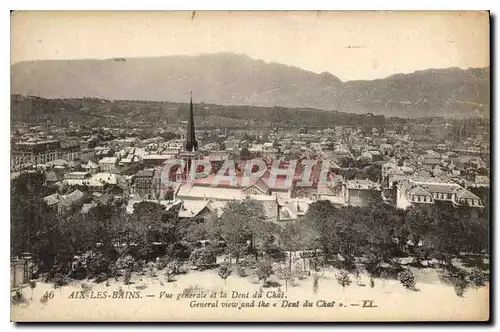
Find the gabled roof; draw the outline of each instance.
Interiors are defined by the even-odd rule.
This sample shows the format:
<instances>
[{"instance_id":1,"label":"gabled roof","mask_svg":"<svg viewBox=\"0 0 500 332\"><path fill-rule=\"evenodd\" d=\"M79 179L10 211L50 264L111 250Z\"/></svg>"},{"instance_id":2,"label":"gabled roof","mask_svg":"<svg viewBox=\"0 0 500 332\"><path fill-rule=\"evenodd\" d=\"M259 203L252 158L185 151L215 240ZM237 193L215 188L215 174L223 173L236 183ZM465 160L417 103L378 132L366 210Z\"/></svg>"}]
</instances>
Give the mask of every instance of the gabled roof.
<instances>
[{"instance_id":1,"label":"gabled roof","mask_svg":"<svg viewBox=\"0 0 500 332\"><path fill-rule=\"evenodd\" d=\"M434 193L453 193L457 191L457 190L461 188L459 185L452 183L418 183L418 184L429 192Z\"/></svg>"},{"instance_id":2,"label":"gabled roof","mask_svg":"<svg viewBox=\"0 0 500 332\"><path fill-rule=\"evenodd\" d=\"M53 171L46 173L46 181L49 182L56 182L60 181L59 176L58 178L57 174Z\"/></svg>"},{"instance_id":3,"label":"gabled roof","mask_svg":"<svg viewBox=\"0 0 500 332\"><path fill-rule=\"evenodd\" d=\"M409 190L409 194L417 195L422 196L432 196L428 191L419 186L415 186L417 187L414 187Z\"/></svg>"},{"instance_id":4,"label":"gabled roof","mask_svg":"<svg viewBox=\"0 0 500 332\"><path fill-rule=\"evenodd\" d=\"M112 195L109 193L105 193L96 201L101 204L106 205L112 202L113 200L113 195Z\"/></svg>"},{"instance_id":5,"label":"gabled roof","mask_svg":"<svg viewBox=\"0 0 500 332\"><path fill-rule=\"evenodd\" d=\"M468 190L463 188L461 188L457 193L457 198L458 200L463 199L475 199L479 200L479 197L474 194Z\"/></svg>"},{"instance_id":6,"label":"gabled roof","mask_svg":"<svg viewBox=\"0 0 500 332\"><path fill-rule=\"evenodd\" d=\"M59 194L55 193L54 194L44 197L43 199L48 206L51 206L59 203L60 201L60 199Z\"/></svg>"},{"instance_id":7,"label":"gabled roof","mask_svg":"<svg viewBox=\"0 0 500 332\"><path fill-rule=\"evenodd\" d=\"M191 218L195 217L200 214L203 210L209 206L209 201L207 200L187 200L182 202L182 206L179 211L179 217L186 218Z\"/></svg>"},{"instance_id":8,"label":"gabled roof","mask_svg":"<svg viewBox=\"0 0 500 332\"><path fill-rule=\"evenodd\" d=\"M140 170L133 176L136 177L152 177L154 174L154 170L152 169L142 169L144 170Z\"/></svg>"},{"instance_id":9,"label":"gabled roof","mask_svg":"<svg viewBox=\"0 0 500 332\"><path fill-rule=\"evenodd\" d=\"M81 191L77 189L75 190L69 194L60 196L61 202L70 203L72 203L80 200L84 198L85 194Z\"/></svg>"},{"instance_id":10,"label":"gabled roof","mask_svg":"<svg viewBox=\"0 0 500 332\"><path fill-rule=\"evenodd\" d=\"M112 164L116 163L117 159L116 157L105 157L100 160L99 159L99 164L107 163Z\"/></svg>"},{"instance_id":11,"label":"gabled roof","mask_svg":"<svg viewBox=\"0 0 500 332\"><path fill-rule=\"evenodd\" d=\"M243 190L241 191L246 192L249 188L254 187L259 190L262 194L266 194L269 190L269 188L268 186L262 178L261 176L255 183L251 184L243 189Z\"/></svg>"},{"instance_id":12,"label":"gabled roof","mask_svg":"<svg viewBox=\"0 0 500 332\"><path fill-rule=\"evenodd\" d=\"M340 167L335 161L331 159L328 159L324 161L324 165L327 165L329 168L334 169L340 169Z\"/></svg>"}]
</instances>

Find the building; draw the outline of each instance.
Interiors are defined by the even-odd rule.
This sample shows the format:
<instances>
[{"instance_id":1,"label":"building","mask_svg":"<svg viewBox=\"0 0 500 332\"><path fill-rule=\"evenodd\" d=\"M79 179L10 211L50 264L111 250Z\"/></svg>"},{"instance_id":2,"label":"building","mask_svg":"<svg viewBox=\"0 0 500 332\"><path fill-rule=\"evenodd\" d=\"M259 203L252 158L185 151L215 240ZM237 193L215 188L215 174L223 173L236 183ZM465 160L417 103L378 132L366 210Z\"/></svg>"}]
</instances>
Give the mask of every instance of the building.
<instances>
[{"instance_id":1,"label":"building","mask_svg":"<svg viewBox=\"0 0 500 332\"><path fill-rule=\"evenodd\" d=\"M160 154L162 155L154 154L149 154L151 155L147 155L143 156L143 163L145 168L154 168L154 167L163 165L165 162L175 157L175 155L169 154Z\"/></svg>"},{"instance_id":2,"label":"building","mask_svg":"<svg viewBox=\"0 0 500 332\"><path fill-rule=\"evenodd\" d=\"M60 143L61 149L61 159L68 161L73 161L76 159L80 159L81 157L81 146L79 142L74 140L73 141L69 140L70 141L63 141Z\"/></svg>"},{"instance_id":3,"label":"building","mask_svg":"<svg viewBox=\"0 0 500 332\"><path fill-rule=\"evenodd\" d=\"M53 171L52 171L45 173L45 183L47 186L51 186L56 184L60 182L62 178L59 174Z\"/></svg>"},{"instance_id":4,"label":"building","mask_svg":"<svg viewBox=\"0 0 500 332\"><path fill-rule=\"evenodd\" d=\"M79 181L90 179L90 173L88 172L69 172L71 173L66 173L64 176L64 180L66 181L68 185L72 185L72 184L71 180L75 180L79 182L74 182L74 183L79 185L80 183Z\"/></svg>"},{"instance_id":5,"label":"building","mask_svg":"<svg viewBox=\"0 0 500 332\"><path fill-rule=\"evenodd\" d=\"M61 145L59 140L42 140L44 141L28 142L20 142L14 145L12 148L11 169L22 169L31 166L52 162L60 158L61 154Z\"/></svg>"},{"instance_id":6,"label":"building","mask_svg":"<svg viewBox=\"0 0 500 332\"><path fill-rule=\"evenodd\" d=\"M380 195L380 185L377 183L366 179L364 180L352 180L344 182L343 187L343 193L345 205L350 206L365 206L372 203L376 196Z\"/></svg>"},{"instance_id":7,"label":"building","mask_svg":"<svg viewBox=\"0 0 500 332\"><path fill-rule=\"evenodd\" d=\"M230 152L226 150L218 150L216 151L208 151L208 156L210 160L215 160L213 161L222 160L228 160L230 156Z\"/></svg>"},{"instance_id":8,"label":"building","mask_svg":"<svg viewBox=\"0 0 500 332\"><path fill-rule=\"evenodd\" d=\"M131 194L141 199L153 199L153 178L155 173L154 169L145 169L139 171L132 177Z\"/></svg>"},{"instance_id":9,"label":"building","mask_svg":"<svg viewBox=\"0 0 500 332\"><path fill-rule=\"evenodd\" d=\"M479 197L472 193L468 190L455 183L451 183L439 182L435 180L418 181L416 180L408 179L399 183L397 187L397 208L405 209L411 206L426 204L433 204L437 202L448 202L455 206L461 206L484 207Z\"/></svg>"},{"instance_id":10,"label":"building","mask_svg":"<svg viewBox=\"0 0 500 332\"><path fill-rule=\"evenodd\" d=\"M115 157L105 157L98 161L99 167L101 172L108 173L119 173L117 167L117 158Z\"/></svg>"},{"instance_id":11,"label":"building","mask_svg":"<svg viewBox=\"0 0 500 332\"><path fill-rule=\"evenodd\" d=\"M87 160L89 161L85 164L81 165L82 169L86 170L87 171L92 174L96 174L97 173L99 169L99 165L91 160Z\"/></svg>"}]
</instances>

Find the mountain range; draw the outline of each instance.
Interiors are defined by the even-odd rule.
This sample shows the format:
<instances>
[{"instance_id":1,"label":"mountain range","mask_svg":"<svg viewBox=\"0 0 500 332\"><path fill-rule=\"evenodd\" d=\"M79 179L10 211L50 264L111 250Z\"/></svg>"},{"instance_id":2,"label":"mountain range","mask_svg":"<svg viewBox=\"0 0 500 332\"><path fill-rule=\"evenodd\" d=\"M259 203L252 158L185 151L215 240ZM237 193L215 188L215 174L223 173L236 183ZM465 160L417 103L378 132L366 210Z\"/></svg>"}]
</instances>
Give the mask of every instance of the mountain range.
<instances>
[{"instance_id":1,"label":"mountain range","mask_svg":"<svg viewBox=\"0 0 500 332\"><path fill-rule=\"evenodd\" d=\"M88 59L76 60L46 60L19 62L11 65L11 93L49 98L77 98L88 97L115 100L140 100L186 102L191 90L195 100L213 104L236 105L307 107L353 113L372 113L376 115L407 117L439 116L452 117L489 116L490 102L490 67L465 69L455 68L423 70L408 74L397 74L382 79L349 81L344 82L328 72L317 73L277 63L271 63L232 53L217 53L192 56L174 56L150 58L117 58L101 60Z\"/></svg>"}]
</instances>

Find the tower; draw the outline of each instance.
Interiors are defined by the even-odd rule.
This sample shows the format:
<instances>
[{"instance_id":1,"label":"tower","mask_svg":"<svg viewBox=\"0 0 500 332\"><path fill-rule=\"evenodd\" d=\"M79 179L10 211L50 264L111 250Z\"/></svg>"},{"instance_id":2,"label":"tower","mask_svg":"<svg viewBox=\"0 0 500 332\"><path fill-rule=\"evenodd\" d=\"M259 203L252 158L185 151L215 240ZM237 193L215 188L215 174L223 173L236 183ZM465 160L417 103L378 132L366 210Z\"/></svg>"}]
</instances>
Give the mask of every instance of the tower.
<instances>
[{"instance_id":1,"label":"tower","mask_svg":"<svg viewBox=\"0 0 500 332\"><path fill-rule=\"evenodd\" d=\"M185 151L189 151L193 152L198 150L198 146L195 135L194 118L193 110L192 95L192 91L190 97L190 102L188 118L187 129L186 136Z\"/></svg>"},{"instance_id":2,"label":"tower","mask_svg":"<svg viewBox=\"0 0 500 332\"><path fill-rule=\"evenodd\" d=\"M194 117L192 97L192 93L191 91L189 109L187 125L186 136L186 141L183 150L179 153L180 158L184 161L184 168L182 177L184 181L189 182L194 179L190 179L190 172L192 161L200 158L200 154L198 150L198 145L195 134Z\"/></svg>"}]
</instances>

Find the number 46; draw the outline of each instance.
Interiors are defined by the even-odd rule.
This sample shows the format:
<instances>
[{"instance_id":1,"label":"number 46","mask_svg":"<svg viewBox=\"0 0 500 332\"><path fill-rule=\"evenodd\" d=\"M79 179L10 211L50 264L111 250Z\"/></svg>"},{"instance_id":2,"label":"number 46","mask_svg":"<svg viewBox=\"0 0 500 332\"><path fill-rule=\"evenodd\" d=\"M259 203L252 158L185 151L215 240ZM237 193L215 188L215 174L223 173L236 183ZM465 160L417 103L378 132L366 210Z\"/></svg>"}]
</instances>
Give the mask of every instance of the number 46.
<instances>
[{"instance_id":1,"label":"number 46","mask_svg":"<svg viewBox=\"0 0 500 332\"><path fill-rule=\"evenodd\" d=\"M44 295L43 294L43 298L49 299L53 299L54 295L54 291L46 291Z\"/></svg>"}]
</instances>

